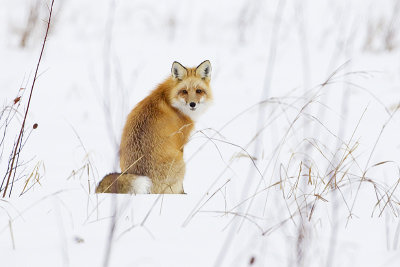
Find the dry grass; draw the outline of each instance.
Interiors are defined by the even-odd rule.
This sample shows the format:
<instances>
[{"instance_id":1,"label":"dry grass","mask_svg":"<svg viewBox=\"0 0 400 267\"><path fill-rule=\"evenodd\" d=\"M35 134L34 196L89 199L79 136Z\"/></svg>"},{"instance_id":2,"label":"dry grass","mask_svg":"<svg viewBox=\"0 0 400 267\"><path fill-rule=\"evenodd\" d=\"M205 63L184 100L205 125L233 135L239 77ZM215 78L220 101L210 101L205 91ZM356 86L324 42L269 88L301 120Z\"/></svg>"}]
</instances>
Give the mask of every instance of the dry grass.
<instances>
[{"instance_id":1,"label":"dry grass","mask_svg":"<svg viewBox=\"0 0 400 267\"><path fill-rule=\"evenodd\" d=\"M356 203L361 199L375 197L375 203L371 208L371 216L383 216L385 209L395 217L399 216L399 198L397 192L400 176L390 178L391 183L384 183L381 173L382 168L399 168L398 164L389 158L376 162L372 160L384 132L397 114L397 109L390 111L384 107L385 112L390 112L387 119L383 124L369 153L360 152L360 140L364 133L359 131L359 127L366 118L367 106L360 115L348 138L343 138L341 134L336 134L312 112L312 106L321 105L318 99L321 90L329 86L335 89L340 82L336 79L340 74L341 66L327 80L304 95L297 98L292 102L287 101L291 97L275 98L260 102L259 105L268 104L272 110L268 120L263 122L263 127L243 146L207 135L202 131L197 131L208 139L217 149L221 159L223 154L218 144L227 144L240 150L234 154L229 162L224 162L225 168L220 172L183 222L185 228L199 213L211 213L233 218L228 225L231 230L227 235L227 240L220 251L224 256L235 235L233 229L240 230L244 222L248 222L256 228L261 235L269 235L291 222L298 228L296 260L298 266L307 266L307 260L305 239L309 239L312 230L306 226L321 220L318 210L325 210L331 207L344 207L343 211L347 211L347 223L356 216ZM250 168L254 169L258 184L252 193L246 195L236 203L224 203L225 210L208 210L208 207L219 201L214 198L221 192L226 192L226 186L231 179L220 184L220 180L228 170L235 169L235 164L242 159L251 161ZM248 152L249 146L271 127L278 118L287 118L287 127L276 146L271 148L267 163ZM312 120L319 128L320 136L305 136L295 145L295 149L290 145L299 135L300 120ZM284 207L288 215L273 226L268 222L263 209L276 205ZM228 124L252 109L249 108L235 116ZM214 130L214 135L223 135L222 129ZM222 262L222 258L218 258L215 267ZM274 205L269 201L270 197L274 198ZM343 76L358 74L354 73L350 74L345 73ZM241 223L231 224L240 219ZM382 105L378 98L377 105ZM338 143L337 147L330 145ZM308 145L308 152L304 152ZM363 197L359 197L363 190ZM258 206L255 210L252 205ZM260 206L265 207L259 211Z\"/></svg>"},{"instance_id":2,"label":"dry grass","mask_svg":"<svg viewBox=\"0 0 400 267\"><path fill-rule=\"evenodd\" d=\"M9 161L8 170L7 168L6 174L2 181L1 190L3 192L2 197L6 197L8 188L11 181L11 186L8 195L10 198L17 171L20 154L25 143L23 139L24 137L27 118L34 89L35 89L35 83L38 77L38 72L42 57L45 47L51 23L52 12L53 10L54 0L52 0L51 5L49 9L49 17L47 21L47 25L41 49L39 57L38 62L37 62L32 84L30 89L26 107L23 118L19 133L12 151ZM14 100L14 105L21 102L21 96L18 95ZM4 137L7 131L7 126L10 121L6 119L6 124L4 127ZM33 129L37 129L37 124L34 124ZM4 183L4 188L2 187ZM3 115L4 109L2 113Z\"/></svg>"},{"instance_id":3,"label":"dry grass","mask_svg":"<svg viewBox=\"0 0 400 267\"><path fill-rule=\"evenodd\" d=\"M40 179L43 178L43 177L45 173L45 166L43 162L41 161L39 161L34 167L32 171L28 176L28 177L25 181L24 187L23 188L19 196L21 196L26 193L32 189L33 189L36 184L41 185Z\"/></svg>"}]
</instances>

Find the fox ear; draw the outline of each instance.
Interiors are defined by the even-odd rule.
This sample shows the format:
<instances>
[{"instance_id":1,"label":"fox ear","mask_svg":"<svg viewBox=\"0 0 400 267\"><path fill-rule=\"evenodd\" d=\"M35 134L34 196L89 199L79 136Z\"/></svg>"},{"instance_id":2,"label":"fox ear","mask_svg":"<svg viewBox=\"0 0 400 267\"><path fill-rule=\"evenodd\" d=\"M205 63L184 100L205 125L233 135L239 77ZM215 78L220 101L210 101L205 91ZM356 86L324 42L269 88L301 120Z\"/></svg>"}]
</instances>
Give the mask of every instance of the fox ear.
<instances>
[{"instance_id":1,"label":"fox ear","mask_svg":"<svg viewBox=\"0 0 400 267\"><path fill-rule=\"evenodd\" d=\"M179 62L175 61L174 61L172 65L171 71L172 77L176 79L181 80L187 75L187 69L182 65Z\"/></svg>"},{"instance_id":2,"label":"fox ear","mask_svg":"<svg viewBox=\"0 0 400 267\"><path fill-rule=\"evenodd\" d=\"M210 78L211 76L211 64L209 60L206 60L200 64L196 69L196 74L199 76L203 79Z\"/></svg>"}]
</instances>

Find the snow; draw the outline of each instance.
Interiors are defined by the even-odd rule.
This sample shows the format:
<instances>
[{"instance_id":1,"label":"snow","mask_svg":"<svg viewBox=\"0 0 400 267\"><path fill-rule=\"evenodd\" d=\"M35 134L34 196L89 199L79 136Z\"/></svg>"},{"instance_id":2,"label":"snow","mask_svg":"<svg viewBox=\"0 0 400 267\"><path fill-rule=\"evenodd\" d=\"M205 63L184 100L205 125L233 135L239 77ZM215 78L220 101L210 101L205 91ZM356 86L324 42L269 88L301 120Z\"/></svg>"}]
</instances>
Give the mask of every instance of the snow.
<instances>
[{"instance_id":1,"label":"snow","mask_svg":"<svg viewBox=\"0 0 400 267\"><path fill-rule=\"evenodd\" d=\"M398 189L400 153L400 115L395 112L400 100L400 48L387 49L384 34L394 28L394 44L399 45L400 7L397 1L344 1L210 1L123 1L103 0L97 1L55 1L52 26L33 95L27 122L28 133L34 123L38 123L23 149L18 175L11 197L0 200L0 266L105 266L107 250L111 248L108 266L249 266L253 256L255 266L399 266L399 252ZM117 148L125 119L131 109L170 73L171 63L176 60L186 66L196 66L207 59L211 62L214 103L200 118L193 136L185 148L186 170L184 188L187 195L128 195L94 194L95 186L103 176L118 169ZM19 110L24 110L43 38L48 2L38 0L39 19L24 48L20 46L21 35L27 24L30 8L36 0L0 1L0 98L2 107L12 102L21 87L26 87ZM0 164L1 176L5 175L9 156L23 117L18 114L8 128ZM342 158L343 164L338 180L343 176L340 190L325 192L331 162L338 164ZM36 166L41 180L21 196L26 180ZM264 105L258 105L264 95L268 100ZM110 232L115 222L115 228L110 241ZM262 128L262 133L253 139L257 131ZM297 238L303 230L303 240Z\"/></svg>"}]
</instances>

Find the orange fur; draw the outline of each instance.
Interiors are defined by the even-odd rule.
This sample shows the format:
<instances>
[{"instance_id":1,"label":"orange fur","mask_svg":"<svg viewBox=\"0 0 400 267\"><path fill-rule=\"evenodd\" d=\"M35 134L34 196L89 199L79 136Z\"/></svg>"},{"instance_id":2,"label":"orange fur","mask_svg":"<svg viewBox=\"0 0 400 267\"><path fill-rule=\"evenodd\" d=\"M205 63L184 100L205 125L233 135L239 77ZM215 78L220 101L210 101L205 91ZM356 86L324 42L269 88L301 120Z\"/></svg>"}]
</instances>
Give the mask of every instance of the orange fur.
<instances>
[{"instance_id":1,"label":"orange fur","mask_svg":"<svg viewBox=\"0 0 400 267\"><path fill-rule=\"evenodd\" d=\"M105 176L96 189L96 193L132 193L136 191L131 186L134 179L139 176L146 176L152 180L151 193L184 193L183 182L185 171L185 164L183 158L183 149L189 138L190 134L194 127L194 115L198 109L203 109L212 99L210 84L210 76L211 66L207 60L195 68L186 68L174 61L172 75L163 82L135 107L128 116L123 132L120 147L120 165L122 174L113 174ZM195 103L198 108L192 108L190 103Z\"/></svg>"}]
</instances>

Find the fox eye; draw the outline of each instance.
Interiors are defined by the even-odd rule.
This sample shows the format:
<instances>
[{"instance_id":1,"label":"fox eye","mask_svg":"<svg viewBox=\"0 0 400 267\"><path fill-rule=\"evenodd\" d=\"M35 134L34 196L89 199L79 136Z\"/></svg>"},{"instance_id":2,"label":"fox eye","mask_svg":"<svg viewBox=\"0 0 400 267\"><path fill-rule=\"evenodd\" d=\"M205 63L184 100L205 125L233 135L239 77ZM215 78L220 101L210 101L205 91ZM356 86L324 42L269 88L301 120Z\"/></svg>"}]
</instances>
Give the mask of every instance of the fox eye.
<instances>
[{"instance_id":1,"label":"fox eye","mask_svg":"<svg viewBox=\"0 0 400 267\"><path fill-rule=\"evenodd\" d=\"M202 91L201 89L197 89L196 92L197 93L199 94L203 92Z\"/></svg>"},{"instance_id":2,"label":"fox eye","mask_svg":"<svg viewBox=\"0 0 400 267\"><path fill-rule=\"evenodd\" d=\"M187 94L189 92L187 90L183 90L181 91L183 94Z\"/></svg>"}]
</instances>

